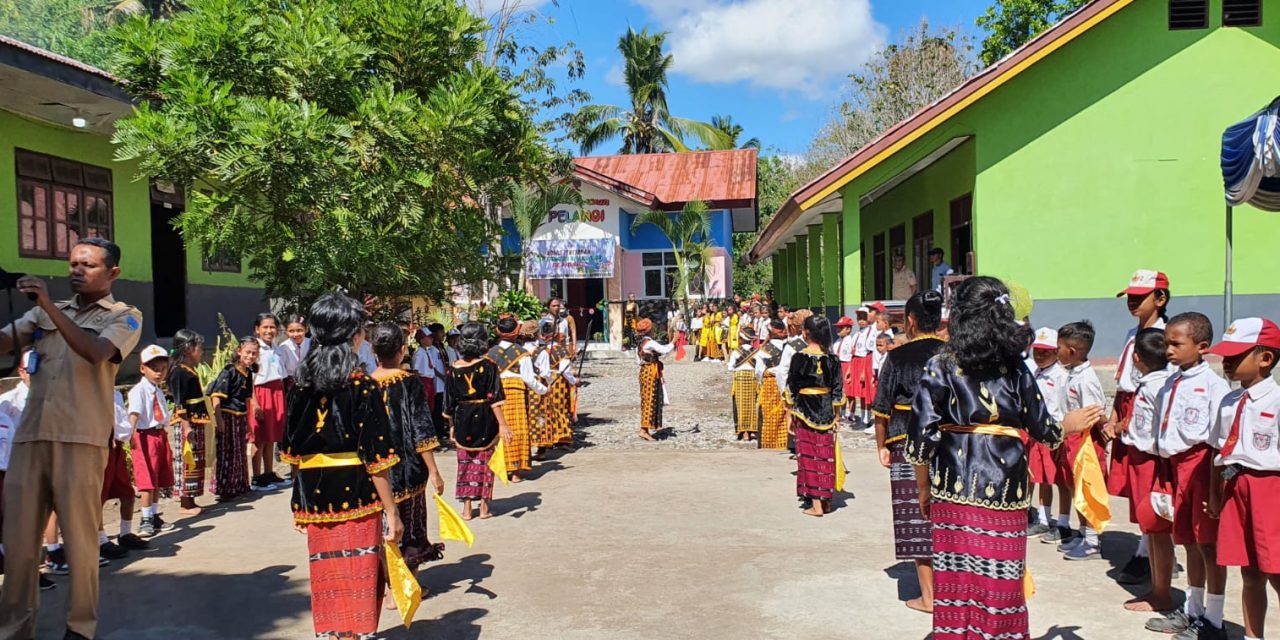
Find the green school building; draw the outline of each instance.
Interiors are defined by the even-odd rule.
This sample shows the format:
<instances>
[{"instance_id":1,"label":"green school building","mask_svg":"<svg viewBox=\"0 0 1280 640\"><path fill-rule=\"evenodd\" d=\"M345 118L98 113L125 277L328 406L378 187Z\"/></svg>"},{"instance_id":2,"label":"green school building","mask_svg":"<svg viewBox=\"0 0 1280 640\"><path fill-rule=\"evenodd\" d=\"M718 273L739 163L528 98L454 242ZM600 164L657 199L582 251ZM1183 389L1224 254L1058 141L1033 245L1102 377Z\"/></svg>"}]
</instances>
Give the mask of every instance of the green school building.
<instances>
[{"instance_id":1,"label":"green school building","mask_svg":"<svg viewBox=\"0 0 1280 640\"><path fill-rule=\"evenodd\" d=\"M840 314L866 301L890 299L893 255L900 254L925 288L931 280L927 251L939 246L957 272L993 275L1025 285L1034 299L1033 324L1053 326L1088 317L1099 330L1095 355L1115 357L1133 320L1116 296L1137 268L1164 270L1171 280L1173 312L1200 310L1222 329L1226 231L1224 194L1219 159L1223 130L1266 106L1280 94L1280 0L1095 0L941 99L887 131L821 177L795 192L763 231L748 260L772 259L776 296L782 303ZM1234 212L1234 315L1280 317L1280 216L1244 206Z\"/></svg>"},{"instance_id":2,"label":"green school building","mask_svg":"<svg viewBox=\"0 0 1280 640\"><path fill-rule=\"evenodd\" d=\"M11 273L26 273L48 278L55 298L69 297L67 254L78 237L99 236L114 240L122 249L121 274L114 289L115 298L138 307L144 315L143 341L169 337L178 329L191 326L211 341L218 333L217 315L222 312L231 328L246 333L256 312L266 309L261 287L251 282L239 259L205 255L201 248L187 247L170 222L183 208L185 200L181 188L139 178L136 164L114 161L113 122L129 114L133 103L114 78L102 70L0 35L0 230L0 267ZM29 306L24 296L14 297L19 314Z\"/></svg>"}]
</instances>

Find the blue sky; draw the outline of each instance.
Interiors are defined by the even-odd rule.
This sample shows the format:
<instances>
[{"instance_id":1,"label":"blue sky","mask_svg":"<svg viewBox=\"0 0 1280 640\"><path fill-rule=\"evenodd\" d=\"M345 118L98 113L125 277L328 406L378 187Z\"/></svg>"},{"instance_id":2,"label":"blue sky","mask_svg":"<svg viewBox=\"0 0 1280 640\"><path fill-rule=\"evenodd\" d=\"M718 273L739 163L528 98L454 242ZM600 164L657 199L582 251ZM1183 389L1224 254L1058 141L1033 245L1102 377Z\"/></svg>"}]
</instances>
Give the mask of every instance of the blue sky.
<instances>
[{"instance_id":1,"label":"blue sky","mask_svg":"<svg viewBox=\"0 0 1280 640\"><path fill-rule=\"evenodd\" d=\"M831 106L839 101L844 78L885 42L895 40L925 17L934 25L954 26L978 39L979 33L973 22L992 0L559 0L558 6L549 0L523 0L556 21L526 35L544 43L572 40L584 51L588 75L580 85L592 94L593 102L624 105L627 97L619 79L621 65L615 44L628 25L669 31L668 48L675 56L675 71L669 76L671 109L676 115L705 121L715 114L729 114L746 129L744 138L759 137L767 148L782 154L801 154ZM596 153L613 153L617 147L611 144Z\"/></svg>"}]
</instances>

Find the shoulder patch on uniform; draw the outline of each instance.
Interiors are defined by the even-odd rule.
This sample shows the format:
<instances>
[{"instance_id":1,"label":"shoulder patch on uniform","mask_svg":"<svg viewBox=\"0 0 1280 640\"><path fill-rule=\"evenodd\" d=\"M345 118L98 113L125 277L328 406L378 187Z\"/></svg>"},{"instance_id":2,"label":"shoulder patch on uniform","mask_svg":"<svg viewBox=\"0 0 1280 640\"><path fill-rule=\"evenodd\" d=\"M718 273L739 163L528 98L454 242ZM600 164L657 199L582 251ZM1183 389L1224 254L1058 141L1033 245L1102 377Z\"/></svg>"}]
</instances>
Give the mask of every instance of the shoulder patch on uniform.
<instances>
[{"instance_id":1,"label":"shoulder patch on uniform","mask_svg":"<svg viewBox=\"0 0 1280 640\"><path fill-rule=\"evenodd\" d=\"M132 331L136 331L140 329L140 324L138 320L132 315L128 315L126 318L126 324Z\"/></svg>"}]
</instances>

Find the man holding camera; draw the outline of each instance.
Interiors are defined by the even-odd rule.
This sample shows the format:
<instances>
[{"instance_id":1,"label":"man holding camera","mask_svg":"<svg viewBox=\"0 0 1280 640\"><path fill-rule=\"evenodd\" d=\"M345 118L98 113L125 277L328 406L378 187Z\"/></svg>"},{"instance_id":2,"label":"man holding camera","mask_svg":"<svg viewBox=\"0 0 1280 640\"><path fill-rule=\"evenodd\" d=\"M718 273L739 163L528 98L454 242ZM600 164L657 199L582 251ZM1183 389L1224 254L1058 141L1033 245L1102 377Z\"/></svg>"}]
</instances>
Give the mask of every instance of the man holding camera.
<instances>
[{"instance_id":1,"label":"man holding camera","mask_svg":"<svg viewBox=\"0 0 1280 640\"><path fill-rule=\"evenodd\" d=\"M98 532L101 513L101 492L113 422L113 387L120 362L134 349L140 339L141 315L137 309L112 298L111 287L120 274L118 245L100 238L82 238L69 254L69 273L73 299L53 302L43 280L28 275L18 279L17 286L36 306L0 333L0 352L28 346L34 350L29 399L16 432L4 489L5 582L0 590L0 640L26 640L34 635L42 532L52 509L58 514L70 570L70 590L65 640L92 639L96 630L98 595Z\"/></svg>"}]
</instances>

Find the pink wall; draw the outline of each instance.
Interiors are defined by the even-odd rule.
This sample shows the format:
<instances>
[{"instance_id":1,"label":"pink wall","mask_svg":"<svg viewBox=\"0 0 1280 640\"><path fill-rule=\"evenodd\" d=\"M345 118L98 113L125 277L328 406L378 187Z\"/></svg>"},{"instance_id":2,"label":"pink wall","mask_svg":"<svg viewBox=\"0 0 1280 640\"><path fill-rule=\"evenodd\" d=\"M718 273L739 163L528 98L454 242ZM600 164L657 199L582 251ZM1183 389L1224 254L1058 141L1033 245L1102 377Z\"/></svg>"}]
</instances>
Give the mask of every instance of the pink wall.
<instances>
[{"instance_id":1,"label":"pink wall","mask_svg":"<svg viewBox=\"0 0 1280 640\"><path fill-rule=\"evenodd\" d=\"M622 287L621 298L625 299L628 294L634 293L637 298L644 298L644 285L642 267L642 253L633 251L622 251L621 269Z\"/></svg>"}]
</instances>

